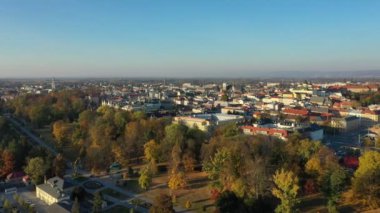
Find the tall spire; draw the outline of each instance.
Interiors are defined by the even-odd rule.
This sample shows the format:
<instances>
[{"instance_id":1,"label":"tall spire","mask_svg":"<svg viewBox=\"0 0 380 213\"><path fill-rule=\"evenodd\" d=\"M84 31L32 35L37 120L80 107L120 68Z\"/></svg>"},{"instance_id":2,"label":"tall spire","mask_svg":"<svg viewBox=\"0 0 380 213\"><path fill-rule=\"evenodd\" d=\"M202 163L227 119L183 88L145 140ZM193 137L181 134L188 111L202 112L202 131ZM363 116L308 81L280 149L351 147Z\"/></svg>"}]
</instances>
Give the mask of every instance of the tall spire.
<instances>
[{"instance_id":1,"label":"tall spire","mask_svg":"<svg viewBox=\"0 0 380 213\"><path fill-rule=\"evenodd\" d=\"M56 79L52 78L51 87L52 90L55 90L56 88L55 80Z\"/></svg>"}]
</instances>

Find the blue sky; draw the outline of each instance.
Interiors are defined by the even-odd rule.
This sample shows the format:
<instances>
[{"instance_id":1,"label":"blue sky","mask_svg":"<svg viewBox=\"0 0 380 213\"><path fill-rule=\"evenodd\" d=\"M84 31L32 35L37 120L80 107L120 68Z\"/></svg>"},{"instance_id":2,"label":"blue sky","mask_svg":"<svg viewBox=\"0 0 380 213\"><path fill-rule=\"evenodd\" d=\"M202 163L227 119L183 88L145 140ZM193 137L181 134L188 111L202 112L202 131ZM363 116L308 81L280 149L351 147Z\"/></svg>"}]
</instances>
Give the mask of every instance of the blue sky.
<instances>
[{"instance_id":1,"label":"blue sky","mask_svg":"<svg viewBox=\"0 0 380 213\"><path fill-rule=\"evenodd\" d=\"M246 0L75 0L1 0L0 9L0 77L203 77L253 77L259 73L271 71L281 72L292 71L314 72L319 71L380 70L380 1L366 0Z\"/></svg>"}]
</instances>

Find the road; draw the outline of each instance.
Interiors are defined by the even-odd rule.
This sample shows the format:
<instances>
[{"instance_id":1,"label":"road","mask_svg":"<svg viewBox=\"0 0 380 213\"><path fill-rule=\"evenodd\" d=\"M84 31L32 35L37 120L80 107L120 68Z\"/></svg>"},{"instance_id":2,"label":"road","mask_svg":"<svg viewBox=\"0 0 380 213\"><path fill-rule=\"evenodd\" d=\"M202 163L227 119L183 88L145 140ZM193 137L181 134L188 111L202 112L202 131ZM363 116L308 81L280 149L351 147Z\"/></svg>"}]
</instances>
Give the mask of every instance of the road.
<instances>
[{"instance_id":1,"label":"road","mask_svg":"<svg viewBox=\"0 0 380 213\"><path fill-rule=\"evenodd\" d=\"M40 146L45 148L55 156L58 154L57 150L52 147L38 137L33 134L28 128L26 128L18 121L9 114L4 114L4 117L13 124L13 126L17 128L18 132L19 131L26 136L32 141L36 144Z\"/></svg>"},{"instance_id":2,"label":"road","mask_svg":"<svg viewBox=\"0 0 380 213\"><path fill-rule=\"evenodd\" d=\"M348 148L359 149L361 148L359 141L368 131L368 128L364 127L361 127L357 129L349 132L345 132L333 134L325 134L323 142L329 147L336 151L336 152L344 150Z\"/></svg>"}]
</instances>

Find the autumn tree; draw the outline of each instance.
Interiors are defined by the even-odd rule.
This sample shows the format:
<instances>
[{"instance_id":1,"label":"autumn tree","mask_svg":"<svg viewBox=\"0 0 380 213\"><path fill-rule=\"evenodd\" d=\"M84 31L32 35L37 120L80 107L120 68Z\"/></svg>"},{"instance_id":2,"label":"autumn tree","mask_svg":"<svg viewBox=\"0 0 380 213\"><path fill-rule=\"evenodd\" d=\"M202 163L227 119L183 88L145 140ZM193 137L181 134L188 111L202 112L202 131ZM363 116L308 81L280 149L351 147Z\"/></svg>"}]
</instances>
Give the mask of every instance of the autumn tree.
<instances>
[{"instance_id":1,"label":"autumn tree","mask_svg":"<svg viewBox=\"0 0 380 213\"><path fill-rule=\"evenodd\" d=\"M14 157L12 153L8 150L6 148L1 154L1 149L0 152L0 177L1 177L5 176L9 174L13 171L15 163L14 161Z\"/></svg>"},{"instance_id":2,"label":"autumn tree","mask_svg":"<svg viewBox=\"0 0 380 213\"><path fill-rule=\"evenodd\" d=\"M186 177L184 172L175 170L176 169L172 169L169 177L168 186L172 191L174 191L178 189L186 187L187 183Z\"/></svg>"},{"instance_id":3,"label":"autumn tree","mask_svg":"<svg viewBox=\"0 0 380 213\"><path fill-rule=\"evenodd\" d=\"M34 184L36 185L42 182L47 170L47 168L43 159L44 158L38 157L34 157L36 158L31 158L28 162L28 163L25 169L25 173L28 174Z\"/></svg>"},{"instance_id":4,"label":"autumn tree","mask_svg":"<svg viewBox=\"0 0 380 213\"><path fill-rule=\"evenodd\" d=\"M71 124L68 123L61 120L59 121L58 121L53 124L53 128L52 133L54 137L60 145L63 145L71 140L73 130Z\"/></svg>"},{"instance_id":5,"label":"autumn tree","mask_svg":"<svg viewBox=\"0 0 380 213\"><path fill-rule=\"evenodd\" d=\"M157 196L156 196L154 200L153 205L149 210L150 213L173 213L175 212L173 207L172 198L169 196L165 194L161 194Z\"/></svg>"},{"instance_id":6,"label":"autumn tree","mask_svg":"<svg viewBox=\"0 0 380 213\"><path fill-rule=\"evenodd\" d=\"M175 144L173 147L171 152L170 167L175 170L179 170L181 168L179 168L182 161L182 149L180 145L179 144Z\"/></svg>"},{"instance_id":7,"label":"autumn tree","mask_svg":"<svg viewBox=\"0 0 380 213\"><path fill-rule=\"evenodd\" d=\"M194 171L195 166L196 162L196 161L192 155L188 153L185 153L183 157L183 162L184 168L186 172L190 172Z\"/></svg>"},{"instance_id":8,"label":"autumn tree","mask_svg":"<svg viewBox=\"0 0 380 213\"><path fill-rule=\"evenodd\" d=\"M283 169L279 170L277 170L273 177L273 179L275 186L272 190L273 195L281 200L281 204L277 206L277 207L275 211L278 213L290 213L295 212L295 208L299 201L297 198L298 191L299 189L298 182L298 177L291 171L286 171Z\"/></svg>"},{"instance_id":9,"label":"autumn tree","mask_svg":"<svg viewBox=\"0 0 380 213\"><path fill-rule=\"evenodd\" d=\"M353 181L353 189L357 197L362 199L366 205L374 209L380 207L380 153L373 151L368 151L363 154L359 159L359 168L355 171Z\"/></svg>"},{"instance_id":10,"label":"autumn tree","mask_svg":"<svg viewBox=\"0 0 380 213\"><path fill-rule=\"evenodd\" d=\"M82 130L88 130L91 124L95 121L96 117L96 112L89 110L85 110L79 114L78 122Z\"/></svg>"},{"instance_id":11,"label":"autumn tree","mask_svg":"<svg viewBox=\"0 0 380 213\"><path fill-rule=\"evenodd\" d=\"M325 175L327 173L331 170L337 169L340 167L338 161L338 160L334 154L331 150L325 147L321 147L317 152L312 155L310 159L306 162L305 166L305 170L306 174L307 174L314 178L315 181L320 185L322 185L322 182Z\"/></svg>"},{"instance_id":12,"label":"autumn tree","mask_svg":"<svg viewBox=\"0 0 380 213\"><path fill-rule=\"evenodd\" d=\"M150 187L152 180L152 175L150 170L148 166L144 166L146 167L143 167L140 173L140 176L138 180L139 185L142 189L146 190Z\"/></svg>"},{"instance_id":13,"label":"autumn tree","mask_svg":"<svg viewBox=\"0 0 380 213\"><path fill-rule=\"evenodd\" d=\"M63 178L63 177L65 173L66 167L66 163L62 154L58 154L54 160L53 163L54 174L59 177Z\"/></svg>"},{"instance_id":14,"label":"autumn tree","mask_svg":"<svg viewBox=\"0 0 380 213\"><path fill-rule=\"evenodd\" d=\"M151 140L145 144L144 147L144 151L145 159L149 162L153 161L157 161L158 157L159 144L158 144L153 140Z\"/></svg>"}]
</instances>

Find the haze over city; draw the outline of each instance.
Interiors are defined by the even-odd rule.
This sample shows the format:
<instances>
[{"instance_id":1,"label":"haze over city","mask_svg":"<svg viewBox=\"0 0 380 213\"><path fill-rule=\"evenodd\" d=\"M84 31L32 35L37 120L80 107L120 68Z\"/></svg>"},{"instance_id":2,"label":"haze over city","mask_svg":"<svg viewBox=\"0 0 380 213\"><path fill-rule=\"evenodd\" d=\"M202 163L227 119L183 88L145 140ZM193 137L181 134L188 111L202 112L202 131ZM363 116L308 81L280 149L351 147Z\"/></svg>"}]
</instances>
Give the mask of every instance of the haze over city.
<instances>
[{"instance_id":1,"label":"haze over city","mask_svg":"<svg viewBox=\"0 0 380 213\"><path fill-rule=\"evenodd\" d=\"M16 1L4 0L0 7L0 78L70 77L260 77L271 71L273 76L287 76L287 72L318 73L338 72L337 76L346 71L370 71L376 74L380 69L380 44L379 40L380 2L367 0L359 1L352 0L340 1L321 0L317 1L292 0L288 1L257 1L225 0L205 1L201 0L183 1L172 0L154 1L143 0L135 1L82 1L70 0L64 1L20 0Z\"/></svg>"},{"instance_id":2,"label":"haze over city","mask_svg":"<svg viewBox=\"0 0 380 213\"><path fill-rule=\"evenodd\" d=\"M51 0L0 0L0 213L202 213L369 213L380 212L380 1L372 0Z\"/></svg>"}]
</instances>

